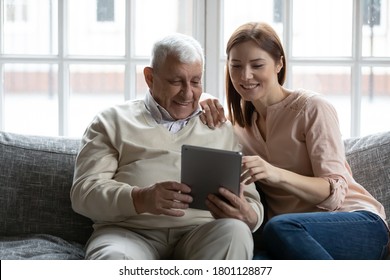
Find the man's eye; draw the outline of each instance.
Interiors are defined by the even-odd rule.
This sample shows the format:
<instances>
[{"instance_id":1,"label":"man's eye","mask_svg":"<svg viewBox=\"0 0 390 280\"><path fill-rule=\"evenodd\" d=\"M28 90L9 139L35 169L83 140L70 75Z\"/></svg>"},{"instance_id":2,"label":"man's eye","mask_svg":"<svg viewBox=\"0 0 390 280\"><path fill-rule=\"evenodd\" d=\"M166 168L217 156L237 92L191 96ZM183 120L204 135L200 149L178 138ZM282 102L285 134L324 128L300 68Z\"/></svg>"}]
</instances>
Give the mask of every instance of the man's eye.
<instances>
[{"instance_id":1,"label":"man's eye","mask_svg":"<svg viewBox=\"0 0 390 280\"><path fill-rule=\"evenodd\" d=\"M194 85L198 85L201 84L201 81L200 81L194 80L196 81L192 81L190 82Z\"/></svg>"},{"instance_id":2,"label":"man's eye","mask_svg":"<svg viewBox=\"0 0 390 280\"><path fill-rule=\"evenodd\" d=\"M179 80L173 80L169 82L173 85L181 85L181 81Z\"/></svg>"}]
</instances>

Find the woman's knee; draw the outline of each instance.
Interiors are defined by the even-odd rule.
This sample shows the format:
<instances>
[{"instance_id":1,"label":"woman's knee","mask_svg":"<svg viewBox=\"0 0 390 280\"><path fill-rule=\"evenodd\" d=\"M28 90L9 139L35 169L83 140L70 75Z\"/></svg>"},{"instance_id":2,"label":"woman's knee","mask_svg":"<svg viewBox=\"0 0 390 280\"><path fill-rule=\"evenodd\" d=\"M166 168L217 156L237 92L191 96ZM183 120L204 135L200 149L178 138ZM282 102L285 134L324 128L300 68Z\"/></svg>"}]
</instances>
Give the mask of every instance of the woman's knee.
<instances>
[{"instance_id":1,"label":"woman's knee","mask_svg":"<svg viewBox=\"0 0 390 280\"><path fill-rule=\"evenodd\" d=\"M288 218L288 215L280 215L275 217L274 217L268 221L265 225L263 230L263 234L268 234L268 233L273 235L286 230L293 227L299 227L299 224L295 223L292 219Z\"/></svg>"}]
</instances>

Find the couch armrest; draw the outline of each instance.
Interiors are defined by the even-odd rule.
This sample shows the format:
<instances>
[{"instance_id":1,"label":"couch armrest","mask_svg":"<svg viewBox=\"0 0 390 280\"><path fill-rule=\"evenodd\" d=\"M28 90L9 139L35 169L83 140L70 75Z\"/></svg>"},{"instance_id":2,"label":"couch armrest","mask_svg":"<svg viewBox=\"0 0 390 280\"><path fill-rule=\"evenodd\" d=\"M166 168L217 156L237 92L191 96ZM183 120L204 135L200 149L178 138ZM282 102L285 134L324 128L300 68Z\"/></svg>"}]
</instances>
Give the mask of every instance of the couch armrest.
<instances>
[{"instance_id":1,"label":"couch armrest","mask_svg":"<svg viewBox=\"0 0 390 280\"><path fill-rule=\"evenodd\" d=\"M370 135L359 138L351 138L345 140L346 157L351 167L355 180L363 186L378 200L383 204L387 217L387 221L390 226L390 131Z\"/></svg>"},{"instance_id":2,"label":"couch armrest","mask_svg":"<svg viewBox=\"0 0 390 280\"><path fill-rule=\"evenodd\" d=\"M92 232L92 221L74 212L71 207L70 196L70 189L72 184L75 158L79 147L80 140L61 137L53 137L31 136L0 132L0 235L7 236L42 233L54 235L70 241L74 241L84 244Z\"/></svg>"}]
</instances>

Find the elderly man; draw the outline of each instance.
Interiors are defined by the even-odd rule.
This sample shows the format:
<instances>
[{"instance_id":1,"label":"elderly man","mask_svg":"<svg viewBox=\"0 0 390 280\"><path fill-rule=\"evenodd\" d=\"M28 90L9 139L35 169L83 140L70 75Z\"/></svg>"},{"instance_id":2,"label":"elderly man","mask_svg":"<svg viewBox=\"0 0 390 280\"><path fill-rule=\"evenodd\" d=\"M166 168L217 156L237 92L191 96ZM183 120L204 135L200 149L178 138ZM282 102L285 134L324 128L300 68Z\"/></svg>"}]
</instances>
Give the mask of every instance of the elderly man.
<instances>
[{"instance_id":1,"label":"elderly man","mask_svg":"<svg viewBox=\"0 0 390 280\"><path fill-rule=\"evenodd\" d=\"M86 259L251 259L253 252L253 241L251 232L255 231L263 221L263 207L254 185L241 185L241 192L238 196L221 187L220 193L225 199L210 194L207 201L208 211L190 208L192 200L190 187L180 182L181 145L186 144L238 151L239 146L230 123L226 123L218 130L211 130L200 121L199 99L202 93L202 79L204 64L204 55L200 44L190 36L176 34L163 38L154 45L150 67L144 68L144 76L149 89L144 100L133 100L106 110L97 115L85 132L75 166L74 182L71 191L72 206L75 211L94 220L94 231L86 247Z\"/></svg>"}]
</instances>

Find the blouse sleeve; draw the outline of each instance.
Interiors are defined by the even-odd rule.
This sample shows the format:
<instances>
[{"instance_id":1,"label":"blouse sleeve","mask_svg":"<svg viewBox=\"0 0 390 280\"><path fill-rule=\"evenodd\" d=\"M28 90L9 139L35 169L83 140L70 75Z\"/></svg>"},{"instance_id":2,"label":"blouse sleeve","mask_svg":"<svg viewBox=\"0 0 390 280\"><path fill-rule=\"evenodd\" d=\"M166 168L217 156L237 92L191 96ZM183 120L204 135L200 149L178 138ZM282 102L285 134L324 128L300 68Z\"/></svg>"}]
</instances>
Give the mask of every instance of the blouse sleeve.
<instances>
[{"instance_id":1,"label":"blouse sleeve","mask_svg":"<svg viewBox=\"0 0 390 280\"><path fill-rule=\"evenodd\" d=\"M333 211L339 209L343 203L348 189L347 178L348 170L346 166L345 151L339 127L339 123L337 113L333 106L321 96L315 96L310 99L307 105L308 106L305 115L307 125L305 135L308 153L310 156L313 172L315 177L323 178L329 182L331 190L329 197L316 206L328 211Z\"/></svg>"}]
</instances>

